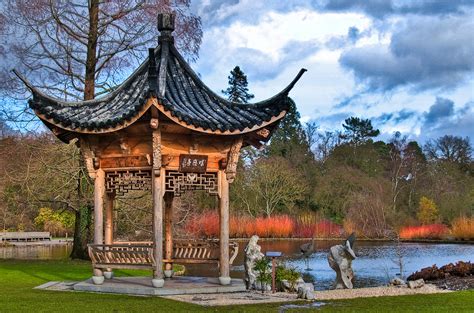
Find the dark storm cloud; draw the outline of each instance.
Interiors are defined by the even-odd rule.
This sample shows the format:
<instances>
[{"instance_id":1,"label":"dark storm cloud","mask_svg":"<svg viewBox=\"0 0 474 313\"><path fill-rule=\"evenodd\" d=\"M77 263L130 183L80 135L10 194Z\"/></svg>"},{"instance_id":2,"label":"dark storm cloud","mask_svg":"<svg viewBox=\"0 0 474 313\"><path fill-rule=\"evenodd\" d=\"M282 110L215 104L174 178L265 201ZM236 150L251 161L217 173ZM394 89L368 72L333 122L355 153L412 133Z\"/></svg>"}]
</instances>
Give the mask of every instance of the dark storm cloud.
<instances>
[{"instance_id":1,"label":"dark storm cloud","mask_svg":"<svg viewBox=\"0 0 474 313\"><path fill-rule=\"evenodd\" d=\"M463 107L456 109L452 100L441 98L437 98L434 104L430 107L428 111L423 114L424 119L420 131L420 139L423 141L432 138L437 138L446 135L451 135L465 137L469 137L473 142L474 138L474 102L468 102Z\"/></svg>"},{"instance_id":2,"label":"dark storm cloud","mask_svg":"<svg viewBox=\"0 0 474 313\"><path fill-rule=\"evenodd\" d=\"M321 0L319 1L315 1L315 7L322 11L347 12L361 12L378 19L381 19L389 15L401 14L435 15L444 15L449 14L462 13L465 8L474 6L474 1L468 0L460 0L456 1L446 0L429 0L409 1L401 0L397 1L393 0Z\"/></svg>"},{"instance_id":3,"label":"dark storm cloud","mask_svg":"<svg viewBox=\"0 0 474 313\"><path fill-rule=\"evenodd\" d=\"M207 4L203 4L199 1L196 1L193 5L193 9L201 18L205 27L223 26L227 26L237 21L247 24L258 24L261 18L270 11L281 12L287 12L295 10L299 8L312 8L311 0L278 1L268 0L230 0L212 0Z\"/></svg>"},{"instance_id":4,"label":"dark storm cloud","mask_svg":"<svg viewBox=\"0 0 474 313\"><path fill-rule=\"evenodd\" d=\"M353 26L349 28L348 33L348 39L353 43L355 43L360 37L360 31L357 27Z\"/></svg>"},{"instance_id":5,"label":"dark storm cloud","mask_svg":"<svg viewBox=\"0 0 474 313\"><path fill-rule=\"evenodd\" d=\"M377 124L384 124L389 122L393 122L394 124L398 124L405 121L413 118L417 116L417 113L414 111L404 109L396 112L384 113L380 115L375 117L370 118Z\"/></svg>"},{"instance_id":6,"label":"dark storm cloud","mask_svg":"<svg viewBox=\"0 0 474 313\"><path fill-rule=\"evenodd\" d=\"M442 119L451 117L454 113L454 102L449 99L437 97L435 102L429 109L429 111L424 114L426 124L434 124Z\"/></svg>"},{"instance_id":7,"label":"dark storm cloud","mask_svg":"<svg viewBox=\"0 0 474 313\"><path fill-rule=\"evenodd\" d=\"M329 39L325 42L325 46L330 50L332 50L341 49L351 45L354 45L359 39L363 37L370 36L371 32L371 29L366 30L362 32L357 28L357 27L353 26L348 29L347 35L343 36L334 36Z\"/></svg>"},{"instance_id":8,"label":"dark storm cloud","mask_svg":"<svg viewBox=\"0 0 474 313\"><path fill-rule=\"evenodd\" d=\"M474 69L474 21L471 17L464 16L460 17L438 18L413 18L398 30L394 32L389 46L380 45L366 46L350 49L342 54L339 61L342 66L353 71L355 77L358 82L366 85L369 91L387 91L400 86L408 86L415 90L425 90L435 88L442 88L446 89L455 87L464 82Z\"/></svg>"}]
</instances>

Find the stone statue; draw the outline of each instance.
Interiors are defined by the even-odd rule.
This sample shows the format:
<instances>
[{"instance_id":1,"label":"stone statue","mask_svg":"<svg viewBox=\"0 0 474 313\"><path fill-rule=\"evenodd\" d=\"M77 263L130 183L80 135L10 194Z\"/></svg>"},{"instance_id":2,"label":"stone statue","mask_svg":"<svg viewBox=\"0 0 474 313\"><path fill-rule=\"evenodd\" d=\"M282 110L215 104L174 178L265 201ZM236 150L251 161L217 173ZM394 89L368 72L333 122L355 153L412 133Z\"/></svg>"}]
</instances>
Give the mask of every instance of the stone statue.
<instances>
[{"instance_id":1,"label":"stone statue","mask_svg":"<svg viewBox=\"0 0 474 313\"><path fill-rule=\"evenodd\" d=\"M328 255L328 262L330 266L337 274L335 284L335 289L353 289L353 282L352 282L354 275L352 268L352 260L356 258L355 254L353 250L354 244L356 238L353 232L349 237L344 244L332 246Z\"/></svg>"},{"instance_id":2,"label":"stone statue","mask_svg":"<svg viewBox=\"0 0 474 313\"><path fill-rule=\"evenodd\" d=\"M257 289L257 274L254 270L255 261L260 259L264 257L264 255L261 251L261 247L257 243L259 236L255 235L250 238L249 242L244 250L245 255L244 257L245 277L246 289Z\"/></svg>"}]
</instances>

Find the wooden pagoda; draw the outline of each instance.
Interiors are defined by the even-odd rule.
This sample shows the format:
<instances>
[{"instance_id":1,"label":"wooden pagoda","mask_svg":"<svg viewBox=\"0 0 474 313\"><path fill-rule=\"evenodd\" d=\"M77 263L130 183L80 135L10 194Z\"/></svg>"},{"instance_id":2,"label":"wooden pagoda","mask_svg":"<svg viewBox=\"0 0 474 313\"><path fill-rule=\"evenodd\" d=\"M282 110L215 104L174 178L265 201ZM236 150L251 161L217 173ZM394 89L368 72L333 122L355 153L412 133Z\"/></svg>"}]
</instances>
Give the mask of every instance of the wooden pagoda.
<instances>
[{"instance_id":1,"label":"wooden pagoda","mask_svg":"<svg viewBox=\"0 0 474 313\"><path fill-rule=\"evenodd\" d=\"M252 104L232 103L218 96L204 84L175 48L172 33L174 29L174 14L159 14L158 19L159 39L157 48L149 50L149 58L127 79L117 88L105 96L89 101L67 102L49 96L33 86L23 77L19 75L34 96L28 103L36 114L59 139L66 143L77 138L89 175L94 181L94 243L89 246L89 254L93 263L94 273L93 282L99 284L112 275L112 268L151 268L153 272L153 287L163 287L165 276L171 277L173 262L205 262L218 264L221 284L230 284L229 267L237 252L237 245L229 242L229 184L233 181L241 148L248 145L260 146L270 138L272 132L288 110L290 99L287 95L306 70L302 69L289 85L279 93L267 100ZM172 241L172 200L187 190L204 190L219 198L220 234L218 242ZM120 243L114 241L113 220L114 198L132 190L151 190L153 217L153 243Z\"/></svg>"}]
</instances>

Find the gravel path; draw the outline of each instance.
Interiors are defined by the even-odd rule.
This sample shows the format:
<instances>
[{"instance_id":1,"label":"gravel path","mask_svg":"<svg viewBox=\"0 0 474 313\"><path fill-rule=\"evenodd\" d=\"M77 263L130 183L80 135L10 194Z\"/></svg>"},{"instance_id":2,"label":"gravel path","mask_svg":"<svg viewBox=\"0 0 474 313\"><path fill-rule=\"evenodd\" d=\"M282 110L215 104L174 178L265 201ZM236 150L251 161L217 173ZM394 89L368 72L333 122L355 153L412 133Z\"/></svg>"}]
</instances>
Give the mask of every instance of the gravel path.
<instances>
[{"instance_id":1,"label":"gravel path","mask_svg":"<svg viewBox=\"0 0 474 313\"><path fill-rule=\"evenodd\" d=\"M280 292L274 294L268 293L263 294L259 292L251 291L245 292L219 294L202 294L186 295L166 296L166 298L207 306L239 305L244 304L272 303L281 302L292 302L297 300L296 294L292 294ZM394 287L379 287L338 290L315 291L316 301L321 300L349 299L354 298L365 297L394 296L416 294L430 294L434 293L451 292L449 291L440 289L433 285L428 284L418 289L414 289Z\"/></svg>"},{"instance_id":2,"label":"gravel path","mask_svg":"<svg viewBox=\"0 0 474 313\"><path fill-rule=\"evenodd\" d=\"M315 291L317 301L318 300L348 299L354 298L365 297L393 296L405 295L418 294L430 294L434 293L451 292L449 291L440 289L432 284L427 284L420 288L415 289L396 287L390 286L365 288L338 290Z\"/></svg>"}]
</instances>

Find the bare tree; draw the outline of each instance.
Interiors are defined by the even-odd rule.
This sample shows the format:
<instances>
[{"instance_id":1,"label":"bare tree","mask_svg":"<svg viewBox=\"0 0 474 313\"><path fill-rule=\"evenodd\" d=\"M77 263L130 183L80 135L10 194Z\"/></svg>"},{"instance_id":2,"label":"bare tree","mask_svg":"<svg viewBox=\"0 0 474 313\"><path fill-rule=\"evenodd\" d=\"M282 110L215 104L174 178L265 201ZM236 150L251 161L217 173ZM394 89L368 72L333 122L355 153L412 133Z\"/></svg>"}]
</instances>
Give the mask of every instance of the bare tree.
<instances>
[{"instance_id":1,"label":"bare tree","mask_svg":"<svg viewBox=\"0 0 474 313\"><path fill-rule=\"evenodd\" d=\"M6 88L19 87L18 81L14 80L8 69L16 67L30 78L35 85L45 89L64 99L91 99L114 88L130 70L143 60L147 48L156 45L156 16L159 11L174 11L177 15L176 46L193 61L197 58L202 35L200 18L189 12L190 0L177 0L172 2L163 0L112 0L108 1L96 0L85 1L81 0L65 1L41 0L9 0L0 7L0 15L4 21L0 29L3 40L0 44L1 52L9 57L9 61L4 65L1 80L7 83Z\"/></svg>"},{"instance_id":2,"label":"bare tree","mask_svg":"<svg viewBox=\"0 0 474 313\"><path fill-rule=\"evenodd\" d=\"M464 138L458 136L446 135L437 139L428 141L424 147L425 152L429 160L438 160L456 163L463 165L469 164L472 160L472 147L468 137Z\"/></svg>"},{"instance_id":3,"label":"bare tree","mask_svg":"<svg viewBox=\"0 0 474 313\"><path fill-rule=\"evenodd\" d=\"M270 159L265 159L258 161L250 174L251 183L249 185L250 193L256 196L260 204L260 208L266 216L271 216L278 206L283 206L288 209L291 209L297 201L301 201L306 190L306 186L286 159L278 157L274 157Z\"/></svg>"},{"instance_id":4,"label":"bare tree","mask_svg":"<svg viewBox=\"0 0 474 313\"><path fill-rule=\"evenodd\" d=\"M4 62L0 77L0 92L10 97L10 107L2 109L13 121L24 119L24 113L29 111L23 106L15 109L11 107L12 100L26 97L25 89L12 75L9 69L15 67L30 78L33 84L63 99L81 99L88 100L112 90L143 58L147 48L156 45L156 16L159 11L174 11L177 15L177 47L191 59L196 59L202 36L200 18L189 12L190 0L177 0L172 2L164 0L90 0L86 2L80 0L64 1L42 0L9 0L0 6L0 53L8 57L8 62ZM80 205L68 207L75 208L76 218L73 257L83 258L87 256L85 249L91 213L90 194L86 194L87 176L79 158L76 175L71 176L76 178L75 196L68 199L76 199Z\"/></svg>"}]
</instances>

